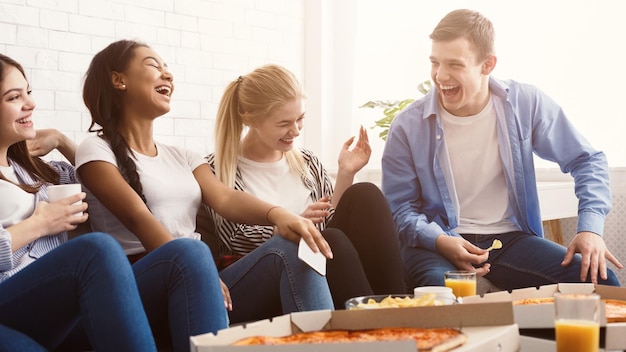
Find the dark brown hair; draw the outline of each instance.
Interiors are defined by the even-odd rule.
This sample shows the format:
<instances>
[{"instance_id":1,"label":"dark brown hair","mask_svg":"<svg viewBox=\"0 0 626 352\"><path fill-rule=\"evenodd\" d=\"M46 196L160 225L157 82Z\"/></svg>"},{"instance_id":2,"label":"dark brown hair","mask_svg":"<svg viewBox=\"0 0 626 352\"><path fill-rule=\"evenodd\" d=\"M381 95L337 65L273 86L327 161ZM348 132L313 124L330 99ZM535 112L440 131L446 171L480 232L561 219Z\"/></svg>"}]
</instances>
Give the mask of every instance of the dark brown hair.
<instances>
[{"instance_id":1,"label":"dark brown hair","mask_svg":"<svg viewBox=\"0 0 626 352\"><path fill-rule=\"evenodd\" d=\"M30 193L36 193L43 183L49 183L58 184L60 176L53 168L39 158L30 155L25 141L21 141L12 145L8 148L7 157L14 163L18 165L29 173L39 183L32 185L26 185L18 184L22 189ZM26 79L25 71L19 63L5 55L0 54L0 84L6 76L6 68L11 67L17 68ZM0 171L0 179L11 182L4 177Z\"/></svg>"},{"instance_id":2,"label":"dark brown hair","mask_svg":"<svg viewBox=\"0 0 626 352\"><path fill-rule=\"evenodd\" d=\"M135 49L148 46L140 42L128 40L121 40L112 43L94 56L86 73L83 88L83 100L91 114L92 122L88 132L95 132L109 142L116 159L120 173L128 183L145 202L142 187L133 157L134 155L127 142L118 130L122 105L122 91L115 89L112 82L112 72L124 72L135 55Z\"/></svg>"}]
</instances>

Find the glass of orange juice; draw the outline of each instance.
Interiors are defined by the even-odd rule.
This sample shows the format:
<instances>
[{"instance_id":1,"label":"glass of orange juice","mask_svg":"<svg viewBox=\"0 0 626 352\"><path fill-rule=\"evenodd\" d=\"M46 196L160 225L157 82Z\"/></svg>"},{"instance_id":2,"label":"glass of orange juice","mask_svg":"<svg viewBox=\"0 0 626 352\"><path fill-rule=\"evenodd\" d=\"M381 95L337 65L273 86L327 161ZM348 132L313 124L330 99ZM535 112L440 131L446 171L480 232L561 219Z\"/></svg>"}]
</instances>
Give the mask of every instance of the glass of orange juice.
<instances>
[{"instance_id":1,"label":"glass of orange juice","mask_svg":"<svg viewBox=\"0 0 626 352\"><path fill-rule=\"evenodd\" d=\"M596 294L561 294L557 293L555 296L555 330L557 352L598 352L599 348L599 322L600 296Z\"/></svg>"},{"instance_id":2,"label":"glass of orange juice","mask_svg":"<svg viewBox=\"0 0 626 352\"><path fill-rule=\"evenodd\" d=\"M456 297L463 297L476 295L476 273L472 271L447 271L444 273L445 277L445 286L452 288L453 292Z\"/></svg>"}]
</instances>

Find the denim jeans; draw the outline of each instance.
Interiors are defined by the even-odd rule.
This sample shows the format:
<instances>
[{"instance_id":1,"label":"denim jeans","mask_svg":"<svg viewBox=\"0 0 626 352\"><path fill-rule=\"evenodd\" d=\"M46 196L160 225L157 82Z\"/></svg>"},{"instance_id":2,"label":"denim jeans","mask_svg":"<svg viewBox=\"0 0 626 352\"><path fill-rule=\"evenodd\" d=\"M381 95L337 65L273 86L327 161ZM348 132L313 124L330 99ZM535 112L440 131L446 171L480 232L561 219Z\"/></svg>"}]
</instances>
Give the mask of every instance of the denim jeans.
<instances>
[{"instance_id":1,"label":"denim jeans","mask_svg":"<svg viewBox=\"0 0 626 352\"><path fill-rule=\"evenodd\" d=\"M18 331L14 330L0 324L0 352L26 351L27 352L47 352L47 349L42 346L28 336Z\"/></svg>"},{"instance_id":2,"label":"denim jeans","mask_svg":"<svg viewBox=\"0 0 626 352\"><path fill-rule=\"evenodd\" d=\"M189 351L190 347L189 340L190 336L216 331L228 327L228 320L218 274L208 246L200 241L188 238L179 238L163 245L149 253L132 265L140 297L159 351ZM90 348L82 327L78 326L59 349L59 351L81 351Z\"/></svg>"},{"instance_id":3,"label":"denim jeans","mask_svg":"<svg viewBox=\"0 0 626 352\"><path fill-rule=\"evenodd\" d=\"M178 238L163 245L146 255L132 266L143 305L159 348L171 348L175 351L189 351L189 336L212 332L228 327L228 318L225 307L217 270L209 248L204 242L190 238Z\"/></svg>"},{"instance_id":4,"label":"denim jeans","mask_svg":"<svg viewBox=\"0 0 626 352\"><path fill-rule=\"evenodd\" d=\"M233 304L233 310L229 313L231 323L254 321L292 312L328 309L333 310L333 302L326 278L316 272L298 258L298 244L276 235L254 250L220 272L220 276L229 289Z\"/></svg>"},{"instance_id":5,"label":"denim jeans","mask_svg":"<svg viewBox=\"0 0 626 352\"><path fill-rule=\"evenodd\" d=\"M490 272L484 277L500 289L507 290L565 282L571 283L580 282L581 255L577 253L568 267L562 267L561 263L567 251L566 247L546 239L534 235L521 232L514 232L498 235L467 235L463 237L478 247L485 248L489 247L495 238L501 240L503 245L501 249L491 251L487 262L491 264ZM410 287L433 285L444 286L444 272L448 270L456 270L455 266L444 257L436 253L421 248L409 247L404 246L401 250L402 258ZM619 281L613 271L609 270L607 280L598 279L599 284L619 286Z\"/></svg>"},{"instance_id":6,"label":"denim jeans","mask_svg":"<svg viewBox=\"0 0 626 352\"><path fill-rule=\"evenodd\" d=\"M156 351L155 344L139 295L132 270L119 244L111 236L101 233L94 233L81 236L66 243L51 251L10 278L0 283L0 325L4 326L0 331L1 340L7 335L16 337L21 345L19 351L39 351L37 344L48 350L54 350L68 335L79 319L83 322L85 330L94 349L100 351Z\"/></svg>"}]
</instances>

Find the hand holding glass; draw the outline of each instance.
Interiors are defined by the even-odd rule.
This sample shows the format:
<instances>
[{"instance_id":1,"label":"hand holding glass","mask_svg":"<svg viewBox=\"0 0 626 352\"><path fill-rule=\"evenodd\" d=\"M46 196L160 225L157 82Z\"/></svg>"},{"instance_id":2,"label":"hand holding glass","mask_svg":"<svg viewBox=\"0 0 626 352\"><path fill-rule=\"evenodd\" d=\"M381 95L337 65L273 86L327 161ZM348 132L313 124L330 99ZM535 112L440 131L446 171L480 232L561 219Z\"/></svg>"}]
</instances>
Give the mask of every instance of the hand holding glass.
<instances>
[{"instance_id":1,"label":"hand holding glass","mask_svg":"<svg viewBox=\"0 0 626 352\"><path fill-rule=\"evenodd\" d=\"M598 294L561 294L557 293L555 296L555 329L557 352L597 352L599 349L599 320L600 298Z\"/></svg>"}]
</instances>

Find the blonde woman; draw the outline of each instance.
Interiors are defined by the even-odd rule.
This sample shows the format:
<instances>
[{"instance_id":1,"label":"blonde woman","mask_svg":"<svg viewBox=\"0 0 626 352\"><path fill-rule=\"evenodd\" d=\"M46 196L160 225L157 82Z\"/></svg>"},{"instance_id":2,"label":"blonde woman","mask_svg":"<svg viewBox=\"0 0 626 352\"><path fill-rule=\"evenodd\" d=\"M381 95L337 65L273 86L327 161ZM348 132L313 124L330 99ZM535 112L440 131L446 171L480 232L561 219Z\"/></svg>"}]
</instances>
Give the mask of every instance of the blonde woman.
<instances>
[{"instance_id":1,"label":"blonde woman","mask_svg":"<svg viewBox=\"0 0 626 352\"><path fill-rule=\"evenodd\" d=\"M328 264L327 277L336 308L341 308L347 298L370 293L404 293L406 289L394 223L383 195L375 185L368 183L353 184L355 174L368 162L371 153L366 132L362 127L357 142L353 136L344 145L338 157L338 172L334 186L325 168L311 151L294 147L294 142L302 130L305 118L305 92L295 76L285 68L277 65L265 65L231 82L227 87L220 103L216 126L216 151L207 158L218 179L231 188L247 192L312 220L322 232L333 249L334 257ZM249 226L223 219L211 208L209 212L216 225L220 255L230 261L253 252L281 230L270 226Z\"/></svg>"}]
</instances>

